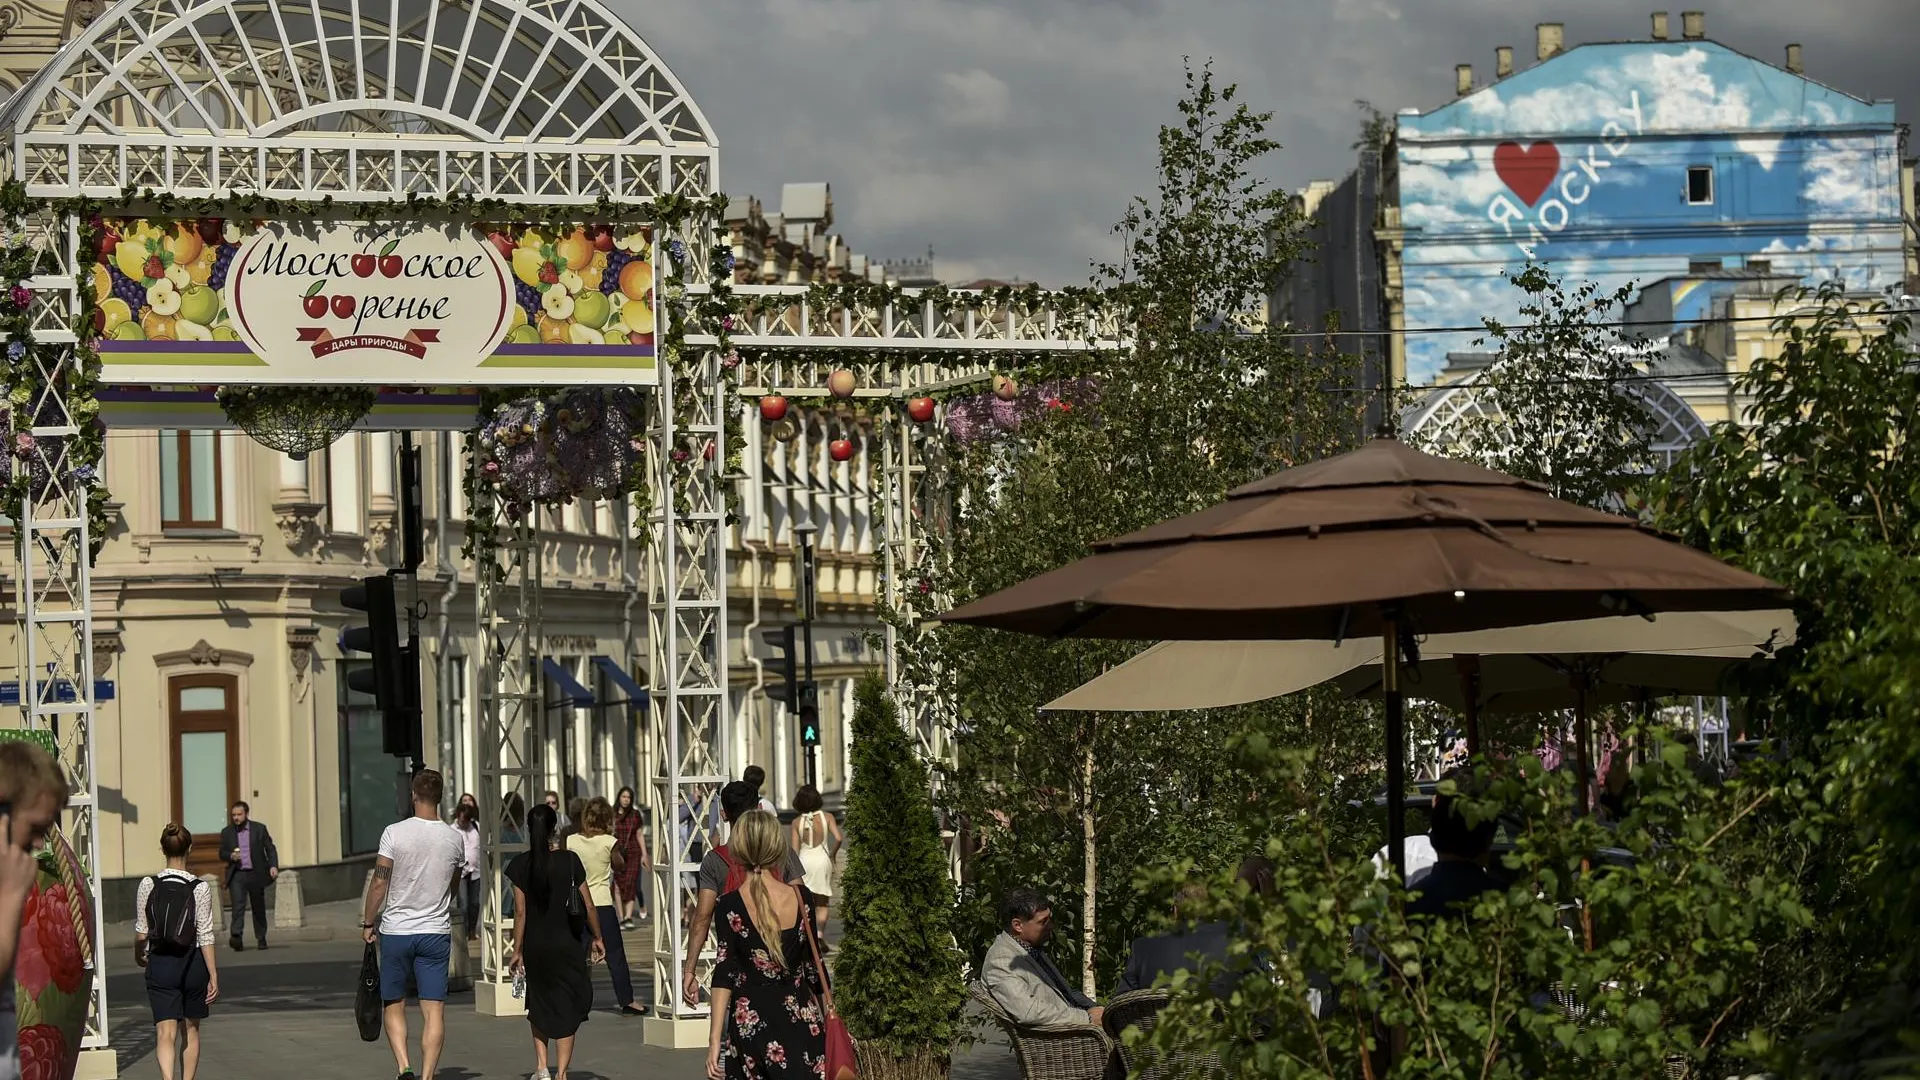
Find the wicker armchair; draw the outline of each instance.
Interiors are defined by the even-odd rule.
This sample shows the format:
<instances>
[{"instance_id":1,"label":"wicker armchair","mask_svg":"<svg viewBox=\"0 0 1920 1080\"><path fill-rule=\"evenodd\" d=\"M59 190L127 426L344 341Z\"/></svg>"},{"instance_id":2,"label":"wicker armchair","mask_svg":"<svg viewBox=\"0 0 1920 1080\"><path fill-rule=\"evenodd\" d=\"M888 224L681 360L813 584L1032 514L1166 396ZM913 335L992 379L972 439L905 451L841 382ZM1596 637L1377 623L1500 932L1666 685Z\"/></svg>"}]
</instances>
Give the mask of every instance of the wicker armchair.
<instances>
[{"instance_id":1,"label":"wicker armchair","mask_svg":"<svg viewBox=\"0 0 1920 1080\"><path fill-rule=\"evenodd\" d=\"M1101 1028L1088 1026L1052 1027L1025 1027L1018 1024L994 999L983 984L969 983L970 996L1004 1032L1013 1046L1025 1080L1104 1080L1114 1049L1113 1041Z\"/></svg>"},{"instance_id":2,"label":"wicker armchair","mask_svg":"<svg viewBox=\"0 0 1920 1080\"><path fill-rule=\"evenodd\" d=\"M1102 1025L1114 1039L1125 1064L1126 1073L1142 1080L1184 1080L1195 1077L1208 1078L1225 1077L1225 1070L1218 1057L1212 1054L1166 1058L1147 1048L1131 1049L1120 1043L1121 1035L1130 1027L1138 1027L1144 1034L1152 1031L1159 1015L1169 1001L1169 992L1164 989L1147 989L1119 995L1107 1004Z\"/></svg>"}]
</instances>

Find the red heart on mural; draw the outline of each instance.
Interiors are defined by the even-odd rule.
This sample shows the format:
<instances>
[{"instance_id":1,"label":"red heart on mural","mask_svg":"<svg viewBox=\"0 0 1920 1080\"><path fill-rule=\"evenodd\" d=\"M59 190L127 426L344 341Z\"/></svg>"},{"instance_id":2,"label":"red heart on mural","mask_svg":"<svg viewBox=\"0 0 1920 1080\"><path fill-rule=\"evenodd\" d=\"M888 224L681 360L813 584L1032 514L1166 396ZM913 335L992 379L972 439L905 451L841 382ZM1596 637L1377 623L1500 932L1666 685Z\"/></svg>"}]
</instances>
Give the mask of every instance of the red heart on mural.
<instances>
[{"instance_id":1,"label":"red heart on mural","mask_svg":"<svg viewBox=\"0 0 1920 1080\"><path fill-rule=\"evenodd\" d=\"M1504 183L1530 207L1535 205L1557 176L1560 166L1560 154L1551 141L1540 141L1527 148L1514 141L1500 143L1495 149L1493 159L1496 173Z\"/></svg>"}]
</instances>

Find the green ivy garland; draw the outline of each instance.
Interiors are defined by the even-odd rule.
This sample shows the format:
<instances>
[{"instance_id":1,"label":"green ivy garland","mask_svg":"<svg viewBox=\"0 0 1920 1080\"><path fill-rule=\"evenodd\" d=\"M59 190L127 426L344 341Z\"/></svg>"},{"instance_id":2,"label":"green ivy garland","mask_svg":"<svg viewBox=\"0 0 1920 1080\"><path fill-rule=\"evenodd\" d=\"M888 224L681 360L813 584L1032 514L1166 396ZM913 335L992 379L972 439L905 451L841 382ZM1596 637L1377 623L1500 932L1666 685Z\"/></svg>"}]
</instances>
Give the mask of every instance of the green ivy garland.
<instances>
[{"instance_id":1,"label":"green ivy garland","mask_svg":"<svg viewBox=\"0 0 1920 1080\"><path fill-rule=\"evenodd\" d=\"M439 199L418 194L371 202L294 199L247 191L224 198L197 198L129 186L116 198L32 199L18 180L0 182L0 214L11 227L0 261L7 282L25 282L40 264L21 226L32 215L79 222L81 260L74 270L80 304L72 326L79 341L69 362L57 365L41 351L61 348L34 341L28 305L0 303L0 328L7 338L9 415L15 440L33 425L25 405L43 398L46 371L55 371L79 432L68 452L76 480L88 485L94 555L106 537L108 494L97 482L103 432L97 420L101 363L91 344L100 314L89 277L106 218L256 217L278 219L452 220L483 228L503 225L555 235L590 226L645 225L653 228L656 246L656 360L679 386L703 386L717 377L724 390L721 418L725 458L716 462L708 438L694 432L706 412L696 394L675 395L676 444L666 449L665 460L637 471L629 487L636 536L646 542L655 478L664 479L675 509L684 512L704 469L718 469L728 524L738 520L737 492L728 479L741 476L743 407L736 407L742 367L773 355L764 347L744 355L732 342L753 308L791 303L790 298L744 302L734 291L734 257L723 226L726 197L661 196L647 203L622 202L605 193L588 205L533 206L457 193ZM1085 328L1111 307L1112 298L1091 288L1044 293L1035 285L965 292L938 285L909 296L899 286L864 281L812 284L807 299L818 312L929 303L948 313L1013 310L1027 315L1048 306L1058 313L1060 329ZM477 444L468 434L468 527L463 553L480 566L479 553L496 549L500 526L493 484L476 466ZM997 370L1037 378L1081 373L1089 361L1086 354L942 351L950 359L991 357ZM837 366L864 366L887 374L930 357L910 349L807 349L810 361ZM490 388L482 393L481 415L534 391L530 388ZM976 394L982 387L962 381L922 394L940 400ZM17 468L8 486L9 505L18 507L28 490L27 470ZM691 349L685 344L689 331L710 334L718 344ZM865 400L851 403L856 416L870 416ZM693 262L699 246L707 250L703 269ZM707 288L689 288L696 275Z\"/></svg>"}]
</instances>

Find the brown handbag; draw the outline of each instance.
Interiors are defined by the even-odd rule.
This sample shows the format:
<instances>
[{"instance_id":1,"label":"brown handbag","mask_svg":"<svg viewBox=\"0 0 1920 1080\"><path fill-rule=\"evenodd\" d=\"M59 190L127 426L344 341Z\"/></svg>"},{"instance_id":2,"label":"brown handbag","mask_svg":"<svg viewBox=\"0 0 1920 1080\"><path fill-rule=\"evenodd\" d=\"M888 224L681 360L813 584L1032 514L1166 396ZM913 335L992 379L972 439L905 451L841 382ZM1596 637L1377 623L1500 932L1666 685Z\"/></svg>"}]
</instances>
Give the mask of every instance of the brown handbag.
<instances>
[{"instance_id":1,"label":"brown handbag","mask_svg":"<svg viewBox=\"0 0 1920 1080\"><path fill-rule=\"evenodd\" d=\"M827 970L822 960L806 896L797 885L792 885L801 909L801 916L817 973L823 987L822 1006L824 1015L826 1074L827 1080L857 1080L858 1075L853 1040L834 1007L831 986Z\"/></svg>"}]
</instances>

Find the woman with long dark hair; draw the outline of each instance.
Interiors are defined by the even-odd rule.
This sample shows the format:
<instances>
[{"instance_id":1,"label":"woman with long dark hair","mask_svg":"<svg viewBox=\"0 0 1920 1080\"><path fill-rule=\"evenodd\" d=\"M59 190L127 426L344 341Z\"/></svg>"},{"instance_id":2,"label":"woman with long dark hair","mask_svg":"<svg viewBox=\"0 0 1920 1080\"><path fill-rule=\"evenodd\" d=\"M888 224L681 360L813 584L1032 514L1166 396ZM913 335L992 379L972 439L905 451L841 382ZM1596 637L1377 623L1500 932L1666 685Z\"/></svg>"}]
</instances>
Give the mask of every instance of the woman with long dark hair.
<instances>
[{"instance_id":1,"label":"woman with long dark hair","mask_svg":"<svg viewBox=\"0 0 1920 1080\"><path fill-rule=\"evenodd\" d=\"M622 930L633 930L644 907L644 890L641 884L641 875L652 868L644 834L644 816L635 801L635 790L629 786L620 789L614 802L613 836L624 861L622 870L614 879L616 905Z\"/></svg>"},{"instance_id":2,"label":"woman with long dark hair","mask_svg":"<svg viewBox=\"0 0 1920 1080\"><path fill-rule=\"evenodd\" d=\"M582 931L591 933L590 958L597 963L604 957L605 947L597 920L584 915L594 909L580 858L558 846L556 813L548 806L537 805L527 815L529 850L515 857L505 871L514 888L515 911L514 946L508 969L525 975L526 1009L535 1046L536 1080L566 1080L578 1027L587 1017L593 1003L588 955L583 955L579 942ZM554 1042L555 1068L549 1074L547 1043Z\"/></svg>"},{"instance_id":3,"label":"woman with long dark hair","mask_svg":"<svg viewBox=\"0 0 1920 1080\"><path fill-rule=\"evenodd\" d=\"M623 869L622 857L611 831L615 812L605 799L596 797L589 801L582 814L580 831L567 838L566 849L579 858L584 867L592 906L587 919L596 922L606 950L605 957L621 1015L631 1017L645 1016L644 1011L635 1005L632 981L614 904L612 881ZM582 927L582 942L584 947L586 934Z\"/></svg>"}]
</instances>

